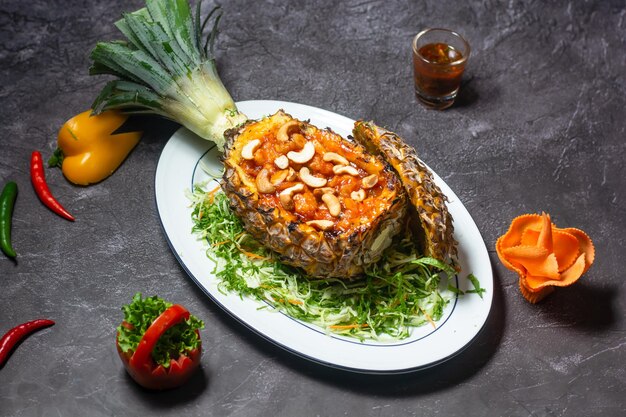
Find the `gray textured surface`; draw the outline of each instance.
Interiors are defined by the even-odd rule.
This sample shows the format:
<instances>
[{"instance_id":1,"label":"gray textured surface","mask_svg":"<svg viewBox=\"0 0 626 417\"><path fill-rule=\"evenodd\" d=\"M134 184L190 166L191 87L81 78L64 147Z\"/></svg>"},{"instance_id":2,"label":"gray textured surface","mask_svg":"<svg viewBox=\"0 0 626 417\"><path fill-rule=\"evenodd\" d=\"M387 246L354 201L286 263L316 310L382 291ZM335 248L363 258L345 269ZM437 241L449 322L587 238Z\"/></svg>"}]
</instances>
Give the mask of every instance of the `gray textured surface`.
<instances>
[{"instance_id":1,"label":"gray textured surface","mask_svg":"<svg viewBox=\"0 0 626 417\"><path fill-rule=\"evenodd\" d=\"M227 2L218 47L219 70L235 99L279 99L317 106L354 118L370 118L406 137L462 199L483 234L494 268L495 292L492 313L484 331L461 355L431 370L397 377L366 377L343 373L308 363L279 350L243 328L210 302L184 273L166 244L155 209L153 180L159 154L175 125L155 124L121 168L105 182L86 188L71 186L57 170L47 170L53 192L78 219L73 225L50 213L38 201L29 183L28 162L32 149L40 149L47 158L55 146L56 131L66 119L88 107L104 80L89 78L87 53L98 40L118 37L113 24L123 11L139 8L140 2L32 1L3 0L0 6L0 182L15 180L21 188L14 217L13 240L19 255L17 265L0 256L0 334L17 323L40 317L54 318L58 323L23 342L0 372L0 416L110 415L319 416L340 415L405 416L413 415L568 416L614 416L626 414L626 353L623 257L625 253L626 7L623 1L549 2L370 2ZM125 373L114 349L114 329L122 317L119 309L137 290L180 302L205 320L203 370L187 387L161 395L138 389ZM516 276L501 265L492 249L513 216L547 210L559 226L576 226L588 232L597 247L597 262L576 286L558 291L540 305L530 305L519 295ZM414 34L428 25L454 28L466 36L473 48L459 104L444 112L427 111L416 103L412 90L409 42Z\"/></svg>"}]
</instances>

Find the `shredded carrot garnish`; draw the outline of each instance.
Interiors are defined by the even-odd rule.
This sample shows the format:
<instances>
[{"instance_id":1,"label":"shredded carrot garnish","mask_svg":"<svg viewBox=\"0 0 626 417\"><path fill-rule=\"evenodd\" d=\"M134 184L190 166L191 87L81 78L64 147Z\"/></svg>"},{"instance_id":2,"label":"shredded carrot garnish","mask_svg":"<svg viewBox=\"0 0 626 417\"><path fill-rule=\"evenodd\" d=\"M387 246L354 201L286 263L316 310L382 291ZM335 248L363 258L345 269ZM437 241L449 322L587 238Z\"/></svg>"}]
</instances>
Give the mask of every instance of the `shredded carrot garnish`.
<instances>
[{"instance_id":1,"label":"shredded carrot garnish","mask_svg":"<svg viewBox=\"0 0 626 417\"><path fill-rule=\"evenodd\" d=\"M291 299L287 300L288 303L296 305L302 305L303 303L302 301L295 299ZM283 304L285 303L285 299L281 298L277 299L274 299L275 302Z\"/></svg>"},{"instance_id":2,"label":"shredded carrot garnish","mask_svg":"<svg viewBox=\"0 0 626 417\"><path fill-rule=\"evenodd\" d=\"M341 325L330 325L329 328L332 329L341 330L345 329L362 328L366 328L370 326L366 323L363 324L359 324Z\"/></svg>"},{"instance_id":3,"label":"shredded carrot garnish","mask_svg":"<svg viewBox=\"0 0 626 417\"><path fill-rule=\"evenodd\" d=\"M435 321L431 318L423 308L419 307L420 310L430 324L436 329L436 325Z\"/></svg>"},{"instance_id":4,"label":"shredded carrot garnish","mask_svg":"<svg viewBox=\"0 0 626 417\"><path fill-rule=\"evenodd\" d=\"M213 204L213 203L216 193L222 188L218 186L213 189L207 192L207 199L209 200L209 204Z\"/></svg>"},{"instance_id":5,"label":"shredded carrot garnish","mask_svg":"<svg viewBox=\"0 0 626 417\"><path fill-rule=\"evenodd\" d=\"M270 258L255 254L251 252L249 252L243 249L240 249L240 251L248 257L254 259L265 260L269 260Z\"/></svg>"}]
</instances>

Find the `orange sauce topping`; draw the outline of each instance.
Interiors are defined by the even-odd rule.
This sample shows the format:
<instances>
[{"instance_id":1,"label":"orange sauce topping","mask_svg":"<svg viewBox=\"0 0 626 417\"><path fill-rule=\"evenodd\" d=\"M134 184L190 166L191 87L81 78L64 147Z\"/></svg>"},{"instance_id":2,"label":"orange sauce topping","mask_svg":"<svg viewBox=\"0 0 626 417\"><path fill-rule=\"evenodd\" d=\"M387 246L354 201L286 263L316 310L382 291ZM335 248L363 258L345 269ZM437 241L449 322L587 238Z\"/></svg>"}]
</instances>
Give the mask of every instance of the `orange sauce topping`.
<instances>
[{"instance_id":1,"label":"orange sauce topping","mask_svg":"<svg viewBox=\"0 0 626 417\"><path fill-rule=\"evenodd\" d=\"M306 222L312 220L330 220L335 224L331 230L342 232L353 230L368 225L390 207L392 200L386 186L394 179L392 174L386 170L382 161L366 153L364 149L358 145L348 142L335 133L328 130L321 130L307 124L300 132L291 134L288 141L279 141L276 136L280 125L253 125L247 128L252 130L242 133L251 139L259 139L261 143L254 152L254 160L242 160L240 165L250 181L254 182L260 171L265 168L269 173L269 178L280 176L282 170L273 162L279 157L291 151L300 152L307 142L312 142L315 147L315 154L312 159L301 165L290 160L289 165L296 173L295 177L275 185L275 191L267 194L259 193L259 205L281 209L287 220ZM331 215L327 206L321 199L323 192L305 184L297 174L302 167L308 167L312 176L327 179L327 184L323 187L331 187L341 203L341 213L337 216ZM354 176L346 173L338 174L333 173L334 162L324 161L324 155L327 151L336 153L349 160L349 166L356 168L358 174ZM279 192L300 183L304 184L304 191L293 194L293 207L287 209L280 202ZM350 194L363 188L362 179L375 173L378 177L378 183L365 191L365 198L361 201L354 200Z\"/></svg>"}]
</instances>

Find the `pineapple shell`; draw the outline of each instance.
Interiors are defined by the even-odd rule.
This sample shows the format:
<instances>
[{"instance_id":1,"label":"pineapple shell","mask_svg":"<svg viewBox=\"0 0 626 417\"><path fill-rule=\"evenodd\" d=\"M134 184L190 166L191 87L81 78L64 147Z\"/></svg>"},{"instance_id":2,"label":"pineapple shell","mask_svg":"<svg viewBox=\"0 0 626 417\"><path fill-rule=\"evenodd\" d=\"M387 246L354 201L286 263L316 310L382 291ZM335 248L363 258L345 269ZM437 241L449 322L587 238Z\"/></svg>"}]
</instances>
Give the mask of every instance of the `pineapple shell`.
<instances>
[{"instance_id":1,"label":"pineapple shell","mask_svg":"<svg viewBox=\"0 0 626 417\"><path fill-rule=\"evenodd\" d=\"M453 236L453 220L446 206L447 198L434 182L432 174L419 158L414 148L405 143L399 136L394 133L377 126L373 122L357 121L353 131L354 139L372 153L382 155L395 169L408 194L411 205L409 212L411 221L416 216L411 216L411 211L417 214L418 222L414 221L410 224L422 246L424 255L452 264L459 269L456 261L457 253L457 243Z\"/></svg>"},{"instance_id":2,"label":"pineapple shell","mask_svg":"<svg viewBox=\"0 0 626 417\"><path fill-rule=\"evenodd\" d=\"M358 168L363 176L377 171L380 181L376 187L367 191L376 194L381 201L380 210L376 215L361 212L361 217L350 218L350 207L360 203L349 202L347 195L338 187L335 191L341 200L342 212L333 219L321 209L321 214L335 221L335 226L328 230L321 230L306 223L307 219L275 202L279 189L274 193L261 193L256 185L254 176L249 173L262 169L275 170L272 161L263 160L263 155L274 152L286 143L277 140L281 126L296 119L279 110L276 114L257 121L251 121L239 127L225 132L226 141L225 152L222 158L225 168L221 186L229 199L230 206L243 223L247 231L261 243L275 252L281 262L303 269L310 278L353 278L362 273L365 266L378 261L395 236L403 230L408 205L406 193L392 167L381 157L368 154L362 146L341 137L328 129L320 130L307 122L299 121L299 140L305 139L315 143L318 160L322 142L333 146L333 151L344 150L352 165ZM245 160L242 155L243 148L257 138L264 144L254 152L259 161ZM325 175L329 184L333 183L333 173ZM306 191L312 196L314 190L305 185ZM293 168L297 171L303 166L295 164Z\"/></svg>"}]
</instances>

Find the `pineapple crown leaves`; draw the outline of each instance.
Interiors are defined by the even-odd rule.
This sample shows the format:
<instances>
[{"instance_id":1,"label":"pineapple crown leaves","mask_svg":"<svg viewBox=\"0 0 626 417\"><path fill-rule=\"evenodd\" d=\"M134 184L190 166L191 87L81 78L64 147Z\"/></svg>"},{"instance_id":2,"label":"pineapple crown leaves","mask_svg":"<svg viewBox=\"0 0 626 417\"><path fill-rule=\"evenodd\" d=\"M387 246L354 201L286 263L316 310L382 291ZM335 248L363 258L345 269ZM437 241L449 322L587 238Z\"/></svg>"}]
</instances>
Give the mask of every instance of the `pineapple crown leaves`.
<instances>
[{"instance_id":1,"label":"pineapple crown leaves","mask_svg":"<svg viewBox=\"0 0 626 417\"><path fill-rule=\"evenodd\" d=\"M183 106L194 106L193 100L184 90L185 78L190 79L198 68L209 66L205 71L216 74L213 50L221 16L220 7L215 7L201 22L201 1L197 2L194 16L187 0L146 0L146 7L131 13L126 13L114 24L128 40L122 41L99 42L90 54L93 63L89 71L90 75L110 74L119 78L107 83L92 105L93 112L97 114L105 110L116 108L132 112L147 112L160 114L167 117L171 116L163 104L168 101L181 101ZM213 18L212 27L203 44L203 31Z\"/></svg>"}]
</instances>

